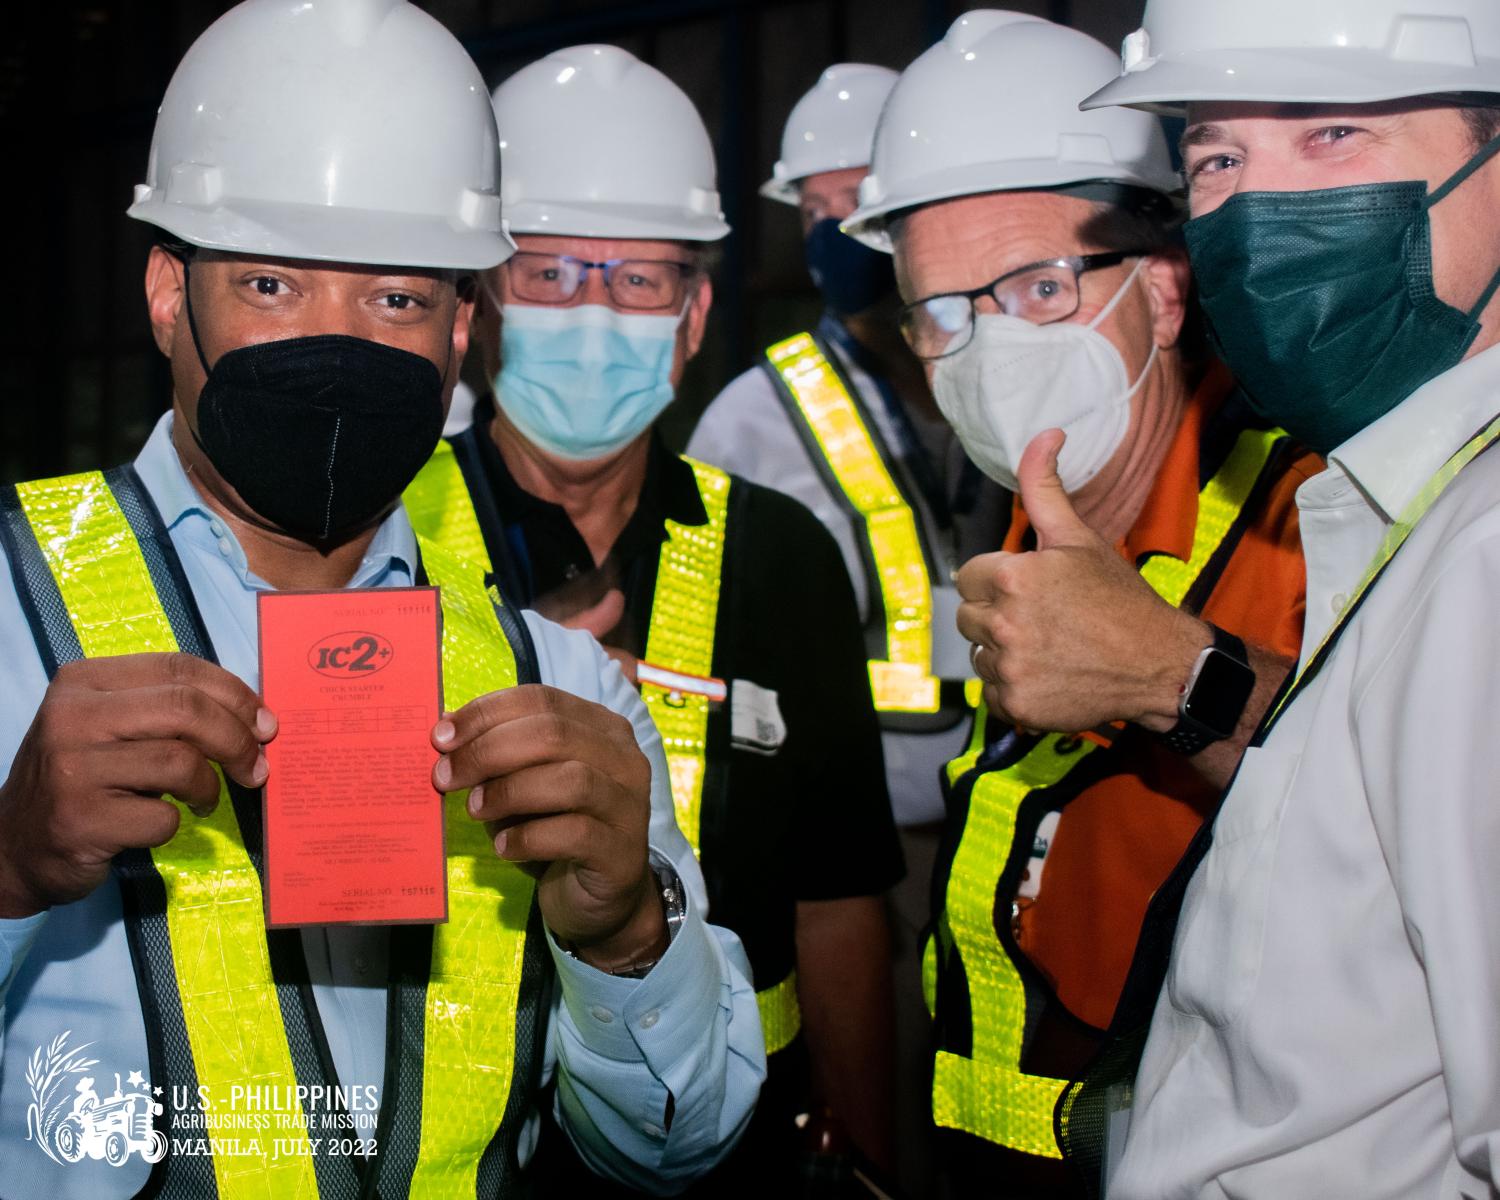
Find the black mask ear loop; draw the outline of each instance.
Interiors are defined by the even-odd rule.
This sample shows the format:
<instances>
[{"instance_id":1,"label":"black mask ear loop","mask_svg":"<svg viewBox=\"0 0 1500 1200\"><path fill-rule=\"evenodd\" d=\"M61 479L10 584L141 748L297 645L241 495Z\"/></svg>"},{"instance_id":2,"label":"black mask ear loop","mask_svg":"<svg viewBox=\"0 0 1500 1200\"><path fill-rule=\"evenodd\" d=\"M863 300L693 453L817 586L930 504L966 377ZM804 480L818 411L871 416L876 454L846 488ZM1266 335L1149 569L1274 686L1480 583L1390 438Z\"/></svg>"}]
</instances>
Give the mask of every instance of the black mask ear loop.
<instances>
[{"instance_id":1,"label":"black mask ear loop","mask_svg":"<svg viewBox=\"0 0 1500 1200\"><path fill-rule=\"evenodd\" d=\"M191 298L190 268L191 252L178 255L183 268L183 286L185 307L192 339L196 351L206 375L211 374L212 369L206 358L201 345Z\"/></svg>"},{"instance_id":2,"label":"black mask ear loop","mask_svg":"<svg viewBox=\"0 0 1500 1200\"><path fill-rule=\"evenodd\" d=\"M176 255L182 264L184 303L193 344L204 370L206 377L213 372L204 354L198 332L191 299L190 266L193 251L189 250ZM204 445L194 422L188 425L189 432L196 444L206 457L210 457Z\"/></svg>"},{"instance_id":3,"label":"black mask ear loop","mask_svg":"<svg viewBox=\"0 0 1500 1200\"><path fill-rule=\"evenodd\" d=\"M1424 205L1424 213L1430 213L1431 209L1443 200L1500 152L1500 135L1497 135L1480 148L1465 164L1456 171L1434 192L1429 195ZM1478 299L1466 315L1469 321L1476 322L1500 287L1500 265Z\"/></svg>"}]
</instances>

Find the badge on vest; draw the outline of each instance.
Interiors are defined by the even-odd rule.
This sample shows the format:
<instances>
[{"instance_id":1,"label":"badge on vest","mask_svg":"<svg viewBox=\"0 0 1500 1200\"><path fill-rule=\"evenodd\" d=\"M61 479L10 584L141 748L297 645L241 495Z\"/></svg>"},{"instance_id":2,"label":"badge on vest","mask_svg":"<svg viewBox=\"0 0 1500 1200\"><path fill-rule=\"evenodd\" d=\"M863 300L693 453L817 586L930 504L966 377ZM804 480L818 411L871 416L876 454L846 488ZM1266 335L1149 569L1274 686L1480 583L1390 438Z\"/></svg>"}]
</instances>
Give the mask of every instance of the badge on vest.
<instances>
[{"instance_id":1,"label":"badge on vest","mask_svg":"<svg viewBox=\"0 0 1500 1200\"><path fill-rule=\"evenodd\" d=\"M755 753L769 755L776 755L786 738L787 730L779 705L777 692L743 679L735 679L731 693L731 738L733 747Z\"/></svg>"}]
</instances>

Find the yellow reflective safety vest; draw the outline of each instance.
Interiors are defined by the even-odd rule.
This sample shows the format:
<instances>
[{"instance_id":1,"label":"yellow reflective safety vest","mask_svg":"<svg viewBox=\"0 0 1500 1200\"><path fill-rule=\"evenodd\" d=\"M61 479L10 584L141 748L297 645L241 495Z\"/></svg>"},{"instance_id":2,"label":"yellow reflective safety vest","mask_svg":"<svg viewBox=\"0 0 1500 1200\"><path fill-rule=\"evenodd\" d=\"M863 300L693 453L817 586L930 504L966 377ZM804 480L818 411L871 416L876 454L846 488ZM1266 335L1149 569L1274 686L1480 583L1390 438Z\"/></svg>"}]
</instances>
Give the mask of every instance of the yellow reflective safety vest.
<instances>
[{"instance_id":1,"label":"yellow reflective safety vest","mask_svg":"<svg viewBox=\"0 0 1500 1200\"><path fill-rule=\"evenodd\" d=\"M933 580L937 567L922 539L918 514L898 483L877 429L854 388L841 372L837 358L818 335L806 331L770 346L764 356L778 396L786 407L828 489L864 533L861 548L868 585L869 616L865 630L872 697L883 727L915 731L951 727L962 704L962 682L945 685L932 672Z\"/></svg>"},{"instance_id":2,"label":"yellow reflective safety vest","mask_svg":"<svg viewBox=\"0 0 1500 1200\"><path fill-rule=\"evenodd\" d=\"M220 804L208 818L184 817L176 836L158 849L121 854L116 864L150 1046L157 1084L203 1089L209 1122L232 1113L234 1088L275 1088L295 1122L270 1134L238 1134L237 1153L190 1156L170 1152L155 1166L147 1190L152 1195L255 1200L374 1195L450 1198L509 1195L518 1178L517 1142L541 1073L549 963L531 876L495 855L483 825L468 818L461 792L444 798L450 919L443 925L392 927L388 1061L373 1158L309 1152L308 1139L341 1128L301 1100L332 1084L323 1065L330 1060L305 976L299 930L266 930L263 900L260 798L221 778ZM48 673L76 658L183 650L212 660L213 650L169 537L133 467L21 484L0 492L0 536ZM426 578L441 588L444 703L454 709L478 695L535 679L534 657L476 568L429 542L419 541ZM298 1151L275 1153L277 1140L298 1142Z\"/></svg>"},{"instance_id":3,"label":"yellow reflective safety vest","mask_svg":"<svg viewBox=\"0 0 1500 1200\"><path fill-rule=\"evenodd\" d=\"M1052 734L1039 737L1025 753L1001 768L983 770L985 712L980 707L967 750L947 765L947 783L964 814L962 833L947 872L935 933L924 952L924 988L939 1025L932 1098L935 1123L1029 1155L1061 1159L1053 1128L1053 1110L1068 1081L1025 1073L1020 1069L1028 1020L1028 988L1045 986L1009 940L1009 913L1003 921L1005 941L997 930L996 905L1005 903L1031 854L1033 836L1040 817L1110 771L1110 751L1087 738ZM1140 572L1161 598L1179 608L1192 593L1209 591L1262 490L1274 479L1281 431L1246 430L1200 493L1192 550L1186 563L1164 554L1149 559ZM944 987L965 987L970 1026L968 1044L945 1023Z\"/></svg>"},{"instance_id":4,"label":"yellow reflective safety vest","mask_svg":"<svg viewBox=\"0 0 1500 1200\"><path fill-rule=\"evenodd\" d=\"M703 526L689 526L670 520L660 554L644 657L638 665L639 690L663 740L678 825L697 855L704 781L707 768L707 729L711 706L728 698L723 682L712 677L713 654L732 477L718 468L685 458L692 469L708 519ZM465 467L452 442L443 441L403 496L413 527L428 536L459 547L488 570L493 569ZM776 984L756 992L768 1053L783 1049L794 1040L801 1028L794 970Z\"/></svg>"}]
</instances>

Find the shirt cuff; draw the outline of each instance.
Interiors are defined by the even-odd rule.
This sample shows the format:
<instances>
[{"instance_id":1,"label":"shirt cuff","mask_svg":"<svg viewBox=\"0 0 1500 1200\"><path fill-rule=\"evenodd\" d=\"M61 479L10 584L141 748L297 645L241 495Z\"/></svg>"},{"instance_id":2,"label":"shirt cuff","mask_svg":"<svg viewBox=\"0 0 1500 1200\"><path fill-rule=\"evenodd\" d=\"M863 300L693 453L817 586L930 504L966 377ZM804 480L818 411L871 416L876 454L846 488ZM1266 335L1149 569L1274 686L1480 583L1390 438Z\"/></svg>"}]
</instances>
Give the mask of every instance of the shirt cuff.
<instances>
[{"instance_id":1,"label":"shirt cuff","mask_svg":"<svg viewBox=\"0 0 1500 1200\"><path fill-rule=\"evenodd\" d=\"M49 914L44 911L24 918L0 920L0 1002L8 989L15 974L35 941Z\"/></svg>"},{"instance_id":2,"label":"shirt cuff","mask_svg":"<svg viewBox=\"0 0 1500 1200\"><path fill-rule=\"evenodd\" d=\"M560 949L548 930L548 938L560 982L562 1001L581 1040L593 1053L620 1062L646 1061L658 1078L700 1042L715 1020L726 981L721 978L720 961L703 918L690 899L683 925L663 956L642 980L608 975Z\"/></svg>"}]
</instances>

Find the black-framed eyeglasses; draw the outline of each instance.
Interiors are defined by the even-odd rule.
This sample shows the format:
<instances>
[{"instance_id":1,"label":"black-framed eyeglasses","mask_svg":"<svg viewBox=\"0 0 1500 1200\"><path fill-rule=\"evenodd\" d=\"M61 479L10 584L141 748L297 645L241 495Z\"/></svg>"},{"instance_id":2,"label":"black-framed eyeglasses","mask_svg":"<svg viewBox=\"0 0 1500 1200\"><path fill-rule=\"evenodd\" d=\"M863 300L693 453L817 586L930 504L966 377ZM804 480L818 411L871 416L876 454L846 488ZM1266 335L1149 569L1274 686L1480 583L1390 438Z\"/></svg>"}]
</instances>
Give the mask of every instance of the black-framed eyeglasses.
<instances>
[{"instance_id":1,"label":"black-framed eyeglasses","mask_svg":"<svg viewBox=\"0 0 1500 1200\"><path fill-rule=\"evenodd\" d=\"M930 361L956 353L969 343L974 329L976 299L988 297L994 300L1000 312L1040 326L1064 320L1076 314L1081 304L1081 274L1117 265L1129 258L1144 256L1148 251L1134 250L1054 258L1019 267L979 287L967 291L937 294L904 306L899 317L901 332L917 357Z\"/></svg>"},{"instance_id":2,"label":"black-framed eyeglasses","mask_svg":"<svg viewBox=\"0 0 1500 1200\"><path fill-rule=\"evenodd\" d=\"M682 307L686 282L695 272L694 264L676 260L636 259L617 258L598 262L587 261L574 256L518 251L506 263L510 290L518 299L537 304L567 304L579 293L590 271L601 270L610 300L620 309L651 310Z\"/></svg>"}]
</instances>

